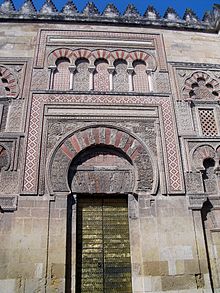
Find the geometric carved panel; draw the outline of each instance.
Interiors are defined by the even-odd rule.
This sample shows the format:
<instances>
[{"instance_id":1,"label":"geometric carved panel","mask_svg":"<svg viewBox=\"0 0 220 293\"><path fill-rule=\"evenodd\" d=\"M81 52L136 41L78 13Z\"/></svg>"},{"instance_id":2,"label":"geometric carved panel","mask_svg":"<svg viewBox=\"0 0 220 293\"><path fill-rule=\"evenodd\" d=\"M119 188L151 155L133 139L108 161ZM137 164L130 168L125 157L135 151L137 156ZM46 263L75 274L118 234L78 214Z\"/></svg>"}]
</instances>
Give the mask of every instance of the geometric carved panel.
<instances>
[{"instance_id":1,"label":"geometric carved panel","mask_svg":"<svg viewBox=\"0 0 220 293\"><path fill-rule=\"evenodd\" d=\"M130 96L104 95L106 96L92 95L47 94L34 94L32 98L30 118L29 121L29 130L27 142L27 148L23 189L24 194L29 193L37 194L38 185L37 187L39 172L39 164L41 139L42 131L41 127L42 123L42 116L44 105L52 103L65 105L64 104L72 103L86 105L98 104L103 105L145 105L149 106L152 105L161 107L162 111L163 129L165 144L164 152L166 173L168 189L168 194L183 193L183 186L182 173L179 152L179 147L173 119L172 104L170 97Z\"/></svg>"},{"instance_id":2,"label":"geometric carved panel","mask_svg":"<svg viewBox=\"0 0 220 293\"><path fill-rule=\"evenodd\" d=\"M199 114L201 125L203 135L208 136L217 136L218 134L218 132L213 109L199 109Z\"/></svg>"}]
</instances>

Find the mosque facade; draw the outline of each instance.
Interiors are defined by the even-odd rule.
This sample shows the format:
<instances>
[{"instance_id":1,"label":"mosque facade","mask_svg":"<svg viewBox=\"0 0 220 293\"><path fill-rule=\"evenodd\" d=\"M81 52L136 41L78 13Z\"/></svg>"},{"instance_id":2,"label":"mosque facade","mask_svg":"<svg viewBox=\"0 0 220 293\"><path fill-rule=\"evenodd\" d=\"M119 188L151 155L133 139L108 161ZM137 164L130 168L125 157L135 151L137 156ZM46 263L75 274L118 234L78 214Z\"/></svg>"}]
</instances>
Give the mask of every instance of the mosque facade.
<instances>
[{"instance_id":1,"label":"mosque facade","mask_svg":"<svg viewBox=\"0 0 220 293\"><path fill-rule=\"evenodd\" d=\"M94 293L211 293L220 292L220 47L219 31L220 27L220 5L216 4L201 20L188 8L182 18L170 7L162 18L151 5L142 16L133 5L129 5L123 15L110 3L101 14L93 3L88 3L82 12L69 0L59 12L51 0L47 0L38 12L31 0L26 0L20 9L16 10L11 0L4 0L0 7L0 252L0 292L9 293L55 292Z\"/></svg>"}]
</instances>

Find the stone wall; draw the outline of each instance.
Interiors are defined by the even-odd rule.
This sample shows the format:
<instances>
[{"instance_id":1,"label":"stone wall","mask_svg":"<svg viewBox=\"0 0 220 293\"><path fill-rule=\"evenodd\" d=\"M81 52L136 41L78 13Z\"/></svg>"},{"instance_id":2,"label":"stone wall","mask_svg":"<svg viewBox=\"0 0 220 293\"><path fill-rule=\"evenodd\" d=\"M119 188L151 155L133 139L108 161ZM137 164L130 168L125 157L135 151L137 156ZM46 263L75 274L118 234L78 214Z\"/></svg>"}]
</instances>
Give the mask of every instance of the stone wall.
<instances>
[{"instance_id":1,"label":"stone wall","mask_svg":"<svg viewBox=\"0 0 220 293\"><path fill-rule=\"evenodd\" d=\"M220 227L219 166L220 126L219 121L220 69L219 36L215 32L149 28L130 26L111 26L107 25L12 21L1 21L0 36L0 116L1 120L0 151L0 292L75 292L75 241L77 225L76 212L78 196L85 192L92 195L100 193L111 194L119 193L128 195L130 241L133 293L179 292L202 293L220 292ZM136 62L140 62L142 78L137 80L139 76ZM97 79L101 71L103 79Z\"/></svg>"}]
</instances>

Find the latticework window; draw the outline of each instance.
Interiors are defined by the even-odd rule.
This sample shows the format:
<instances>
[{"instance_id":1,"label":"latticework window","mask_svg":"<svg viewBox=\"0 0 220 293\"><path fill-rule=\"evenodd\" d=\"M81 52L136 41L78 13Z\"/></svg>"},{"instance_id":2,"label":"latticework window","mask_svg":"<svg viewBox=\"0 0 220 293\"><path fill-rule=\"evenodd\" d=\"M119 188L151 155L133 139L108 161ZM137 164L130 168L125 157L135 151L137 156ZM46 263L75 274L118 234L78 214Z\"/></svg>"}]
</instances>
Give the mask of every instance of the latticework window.
<instances>
[{"instance_id":1,"label":"latticework window","mask_svg":"<svg viewBox=\"0 0 220 293\"><path fill-rule=\"evenodd\" d=\"M199 114L201 125L202 130L202 134L206 136L216 136L218 135L218 131L216 123L213 109L199 109Z\"/></svg>"}]
</instances>

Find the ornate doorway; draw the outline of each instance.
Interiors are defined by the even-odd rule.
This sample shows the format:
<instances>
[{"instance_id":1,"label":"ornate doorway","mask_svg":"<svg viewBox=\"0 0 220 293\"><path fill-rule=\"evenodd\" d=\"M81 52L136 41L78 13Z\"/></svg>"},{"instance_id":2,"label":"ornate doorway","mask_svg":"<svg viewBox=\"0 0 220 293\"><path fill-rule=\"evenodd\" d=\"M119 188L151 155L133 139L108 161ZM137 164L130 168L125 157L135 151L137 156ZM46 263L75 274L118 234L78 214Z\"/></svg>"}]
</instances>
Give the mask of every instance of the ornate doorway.
<instances>
[{"instance_id":1,"label":"ornate doorway","mask_svg":"<svg viewBox=\"0 0 220 293\"><path fill-rule=\"evenodd\" d=\"M116 148L104 146L94 146L88 148L80 153L73 161L69 170L69 184L73 193L77 195L76 216L76 293L131 293L131 267L130 250L127 193L131 192L134 181L134 168L131 161L128 156Z\"/></svg>"},{"instance_id":2,"label":"ornate doorway","mask_svg":"<svg viewBox=\"0 0 220 293\"><path fill-rule=\"evenodd\" d=\"M137 205L136 200L139 193L156 194L158 186L158 174L157 163L153 153L144 143L135 136L123 129L104 125L93 125L69 134L56 145L48 161L48 189L50 193L61 197L68 193L67 202L65 281L65 292L90 293L132 293L131 271L135 272L135 266L141 258L136 252L133 243L137 243L135 233L131 233L136 225L129 219L136 219ZM128 218L128 208L130 217Z\"/></svg>"},{"instance_id":3,"label":"ornate doorway","mask_svg":"<svg viewBox=\"0 0 220 293\"><path fill-rule=\"evenodd\" d=\"M76 293L117 293L121 292L128 293L132 292L131 283L131 271L130 248L129 237L127 196L103 196L105 195L93 196L79 196L77 202L77 219L76 254Z\"/></svg>"}]
</instances>

